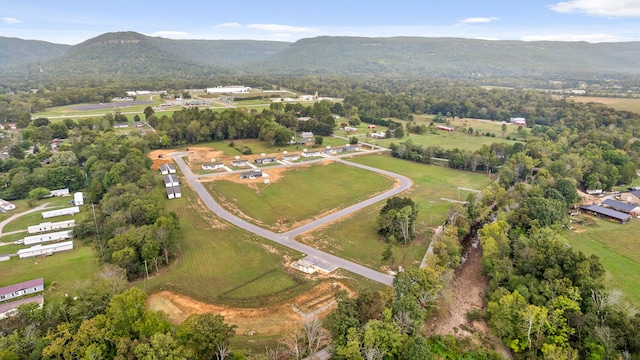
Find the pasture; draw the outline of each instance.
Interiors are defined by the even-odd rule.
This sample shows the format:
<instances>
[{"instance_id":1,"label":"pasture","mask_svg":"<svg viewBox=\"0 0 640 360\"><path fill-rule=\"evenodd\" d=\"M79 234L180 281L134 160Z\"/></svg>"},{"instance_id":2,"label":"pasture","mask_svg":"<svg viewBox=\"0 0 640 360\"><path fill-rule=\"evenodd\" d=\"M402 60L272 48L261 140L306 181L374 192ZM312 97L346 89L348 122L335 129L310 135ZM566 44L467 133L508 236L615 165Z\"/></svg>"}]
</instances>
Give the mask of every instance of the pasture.
<instances>
[{"instance_id":1,"label":"pasture","mask_svg":"<svg viewBox=\"0 0 640 360\"><path fill-rule=\"evenodd\" d=\"M616 110L623 111L628 111L638 113L640 113L640 98L629 98L607 97L596 97L580 96L576 96L570 99L576 102L587 103L591 102L603 104Z\"/></svg>"},{"instance_id":2,"label":"pasture","mask_svg":"<svg viewBox=\"0 0 640 360\"><path fill-rule=\"evenodd\" d=\"M278 181L273 181L269 184L255 183L250 185L222 180L203 183L216 201L232 211L236 209L259 225L274 230L286 230L297 224L305 222L313 218L351 205L391 188L394 182L392 179L364 170L341 164L333 163L328 165L323 164L304 167L298 167L285 171Z\"/></svg>"},{"instance_id":3,"label":"pasture","mask_svg":"<svg viewBox=\"0 0 640 360\"><path fill-rule=\"evenodd\" d=\"M623 225L604 220L600 218L593 218L597 226L576 227L579 231L566 232L565 236L573 249L583 252L587 255L594 254L598 256L607 272L606 283L610 289L620 289L628 300L638 307L640 306L640 269L640 243L637 235L640 230L640 220L634 219L629 223Z\"/></svg>"},{"instance_id":4,"label":"pasture","mask_svg":"<svg viewBox=\"0 0 640 360\"><path fill-rule=\"evenodd\" d=\"M450 208L455 205L442 199L465 200L469 192L457 188L462 187L480 190L487 186L492 180L486 174L465 172L432 165L425 165L397 159L386 154L354 157L351 161L387 170L410 177L416 183L410 190L398 196L413 198L418 206L419 214L416 225L417 232L425 234L424 241L414 243L406 247L397 245L392 246L392 261L382 261L382 254L388 245L378 237L376 226L376 219L380 210L385 202L381 202L349 217L297 239L325 251L375 269L390 265L396 266L417 267L422 259L429 244L430 232L429 228L437 226L444 222Z\"/></svg>"}]
</instances>

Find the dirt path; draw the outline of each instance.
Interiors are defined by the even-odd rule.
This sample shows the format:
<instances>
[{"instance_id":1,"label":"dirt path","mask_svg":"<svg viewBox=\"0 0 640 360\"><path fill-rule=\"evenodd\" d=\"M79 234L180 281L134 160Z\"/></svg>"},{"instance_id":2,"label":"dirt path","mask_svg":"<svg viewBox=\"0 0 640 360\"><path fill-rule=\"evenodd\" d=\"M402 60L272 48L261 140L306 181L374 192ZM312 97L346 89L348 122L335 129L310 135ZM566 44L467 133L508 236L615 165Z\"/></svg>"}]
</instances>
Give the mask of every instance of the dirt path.
<instances>
[{"instance_id":1,"label":"dirt path","mask_svg":"<svg viewBox=\"0 0 640 360\"><path fill-rule=\"evenodd\" d=\"M4 221L0 222L0 237L7 235L13 234L18 232L22 232L22 230L10 232L8 233L3 233L2 231L5 225L6 225L17 218L27 214L41 210L43 210L46 206L50 204L51 203L46 203L33 208L28 210L21 213L15 214L4 220Z\"/></svg>"}]
</instances>

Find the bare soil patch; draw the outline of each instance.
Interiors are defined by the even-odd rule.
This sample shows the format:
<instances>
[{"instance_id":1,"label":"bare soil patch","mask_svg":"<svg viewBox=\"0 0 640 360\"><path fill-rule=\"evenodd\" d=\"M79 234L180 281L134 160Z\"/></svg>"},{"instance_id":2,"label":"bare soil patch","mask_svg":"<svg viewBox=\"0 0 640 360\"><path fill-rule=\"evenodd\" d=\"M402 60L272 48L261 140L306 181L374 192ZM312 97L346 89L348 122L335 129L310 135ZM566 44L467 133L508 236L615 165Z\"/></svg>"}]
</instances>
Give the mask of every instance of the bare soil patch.
<instances>
[{"instance_id":1,"label":"bare soil patch","mask_svg":"<svg viewBox=\"0 0 640 360\"><path fill-rule=\"evenodd\" d=\"M471 321L467 320L467 313L474 310L483 311L486 306L485 298L489 280L483 274L482 253L480 245L470 248L466 261L455 271L455 276L449 289L450 300L440 308L437 315L427 321L426 328L426 336L437 335L452 335L458 337L472 337L476 334L482 334L482 339L489 340L495 351L499 352L505 359L511 359L511 353L492 335L486 322L482 319Z\"/></svg>"},{"instance_id":2,"label":"bare soil patch","mask_svg":"<svg viewBox=\"0 0 640 360\"><path fill-rule=\"evenodd\" d=\"M292 304L303 304L305 311L322 310L313 314L319 318L325 317L332 307L326 307L329 301L327 293L343 289L349 290L342 284L325 281L307 292L286 303L262 308L240 308L204 303L183 295L168 291L162 291L148 296L147 307L155 311L162 311L167 314L170 321L175 324L179 324L192 314L214 313L224 316L226 323L237 326L236 335L245 336L248 332L252 331L260 335L275 335L283 333L294 323L301 321L301 316L293 310Z\"/></svg>"}]
</instances>

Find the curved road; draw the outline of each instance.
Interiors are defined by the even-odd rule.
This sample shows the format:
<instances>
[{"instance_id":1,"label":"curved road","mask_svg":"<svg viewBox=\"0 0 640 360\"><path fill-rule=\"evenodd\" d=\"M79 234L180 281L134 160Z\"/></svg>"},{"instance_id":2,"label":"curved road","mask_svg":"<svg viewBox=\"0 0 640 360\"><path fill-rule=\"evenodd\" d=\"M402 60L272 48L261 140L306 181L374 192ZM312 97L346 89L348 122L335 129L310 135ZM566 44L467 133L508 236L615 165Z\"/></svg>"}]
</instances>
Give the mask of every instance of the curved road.
<instances>
[{"instance_id":1,"label":"curved road","mask_svg":"<svg viewBox=\"0 0 640 360\"><path fill-rule=\"evenodd\" d=\"M197 179L208 175L195 175L182 158L188 154L182 152L170 154L184 175L186 179L207 207L218 216L234 225L282 245L305 254L309 255L338 267L342 268L367 278L387 285L391 285L393 278L388 275L344 259L324 252L293 240L294 237L306 232L334 221L344 216L409 189L412 185L411 180L405 176L359 164L344 161L336 157L331 157L334 161L364 169L395 178L399 181L399 185L388 191L356 204L281 234L275 233L252 224L232 214L220 206ZM296 166L300 164L282 165L280 167ZM312 163L310 160L302 164ZM317 161L324 161L327 159L321 159ZM347 154L350 156L355 154Z\"/></svg>"}]
</instances>

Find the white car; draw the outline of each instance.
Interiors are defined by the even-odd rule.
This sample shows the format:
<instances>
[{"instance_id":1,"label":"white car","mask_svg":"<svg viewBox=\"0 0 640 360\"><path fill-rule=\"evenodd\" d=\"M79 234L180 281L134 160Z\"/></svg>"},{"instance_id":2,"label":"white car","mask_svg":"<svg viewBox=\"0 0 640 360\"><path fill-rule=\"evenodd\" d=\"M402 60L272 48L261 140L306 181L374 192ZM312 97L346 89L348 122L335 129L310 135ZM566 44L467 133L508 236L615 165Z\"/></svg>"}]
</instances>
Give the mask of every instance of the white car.
<instances>
[{"instance_id":1,"label":"white car","mask_svg":"<svg viewBox=\"0 0 640 360\"><path fill-rule=\"evenodd\" d=\"M19 244L23 244L24 242L24 240L22 239L20 240L18 240L14 242L14 244L19 245Z\"/></svg>"}]
</instances>

